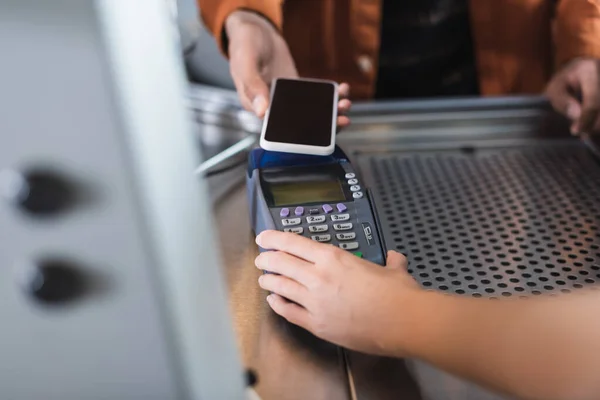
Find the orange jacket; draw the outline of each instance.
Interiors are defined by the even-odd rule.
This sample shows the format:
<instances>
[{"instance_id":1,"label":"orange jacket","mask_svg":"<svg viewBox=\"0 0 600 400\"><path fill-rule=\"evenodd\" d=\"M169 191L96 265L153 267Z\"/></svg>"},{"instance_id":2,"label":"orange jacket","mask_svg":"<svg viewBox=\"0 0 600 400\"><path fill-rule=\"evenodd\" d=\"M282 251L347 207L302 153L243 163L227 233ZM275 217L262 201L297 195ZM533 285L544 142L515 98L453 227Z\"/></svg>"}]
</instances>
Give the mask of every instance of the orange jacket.
<instances>
[{"instance_id":1,"label":"orange jacket","mask_svg":"<svg viewBox=\"0 0 600 400\"><path fill-rule=\"evenodd\" d=\"M600 0L470 0L471 23L481 91L483 95L538 93L543 90L555 68L576 57L589 57L600 58ZM255 11L269 18L282 32L287 41L301 76L324 78L351 83L353 98L370 98L373 94L376 80L382 0L273 0L198 0L203 20L222 48L222 32L226 17L236 9L247 9Z\"/></svg>"}]
</instances>

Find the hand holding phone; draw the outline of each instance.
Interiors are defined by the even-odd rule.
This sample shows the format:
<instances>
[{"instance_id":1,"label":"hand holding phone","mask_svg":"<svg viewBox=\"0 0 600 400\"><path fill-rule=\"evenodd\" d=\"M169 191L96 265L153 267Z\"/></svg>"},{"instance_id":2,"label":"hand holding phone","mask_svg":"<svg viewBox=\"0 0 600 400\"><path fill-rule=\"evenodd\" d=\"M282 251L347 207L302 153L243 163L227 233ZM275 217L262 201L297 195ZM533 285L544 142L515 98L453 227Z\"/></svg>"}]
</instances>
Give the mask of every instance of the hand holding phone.
<instances>
[{"instance_id":1,"label":"hand holding phone","mask_svg":"<svg viewBox=\"0 0 600 400\"><path fill-rule=\"evenodd\" d=\"M333 153L335 146L335 137L337 125L338 91L338 86L336 82L324 80L302 79L281 79L275 79L272 85L271 98L271 104L266 113L260 140L260 145L264 150L292 153L319 155L329 155Z\"/></svg>"}]
</instances>

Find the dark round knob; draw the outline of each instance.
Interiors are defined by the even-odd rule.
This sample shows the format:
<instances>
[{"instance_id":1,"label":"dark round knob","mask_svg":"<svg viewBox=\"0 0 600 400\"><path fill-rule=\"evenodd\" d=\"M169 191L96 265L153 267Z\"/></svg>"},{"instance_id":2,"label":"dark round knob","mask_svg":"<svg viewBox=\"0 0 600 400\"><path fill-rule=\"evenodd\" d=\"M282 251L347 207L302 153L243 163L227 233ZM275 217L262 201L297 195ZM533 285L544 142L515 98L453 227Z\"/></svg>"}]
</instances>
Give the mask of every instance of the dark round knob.
<instances>
[{"instance_id":1,"label":"dark round knob","mask_svg":"<svg viewBox=\"0 0 600 400\"><path fill-rule=\"evenodd\" d=\"M37 301L51 304L67 302L76 299L84 290L82 277L77 268L73 265L64 261L43 261L26 266L24 287L27 294Z\"/></svg>"},{"instance_id":2,"label":"dark round knob","mask_svg":"<svg viewBox=\"0 0 600 400\"><path fill-rule=\"evenodd\" d=\"M247 369L246 372L246 383L248 387L254 387L258 382L258 378L255 372L251 369Z\"/></svg>"},{"instance_id":3,"label":"dark round knob","mask_svg":"<svg viewBox=\"0 0 600 400\"><path fill-rule=\"evenodd\" d=\"M71 199L71 192L68 183L56 173L48 171L37 170L33 170L22 173L17 171L3 171L0 175L0 192L10 203L31 214L51 214L65 209L68 205Z\"/></svg>"}]
</instances>

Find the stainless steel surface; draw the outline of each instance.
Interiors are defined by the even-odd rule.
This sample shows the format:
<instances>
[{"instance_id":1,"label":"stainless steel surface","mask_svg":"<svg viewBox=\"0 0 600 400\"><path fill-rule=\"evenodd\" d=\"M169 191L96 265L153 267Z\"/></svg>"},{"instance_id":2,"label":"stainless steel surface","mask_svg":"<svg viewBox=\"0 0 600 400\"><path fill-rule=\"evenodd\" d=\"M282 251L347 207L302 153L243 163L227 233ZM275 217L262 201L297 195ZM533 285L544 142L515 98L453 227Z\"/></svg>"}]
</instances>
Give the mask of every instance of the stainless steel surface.
<instances>
[{"instance_id":1,"label":"stainless steel surface","mask_svg":"<svg viewBox=\"0 0 600 400\"><path fill-rule=\"evenodd\" d=\"M464 295L493 298L567 292L596 283L600 276L600 202L600 169L595 158L582 142L572 138L561 140L513 140L511 144L488 147L484 140L464 149L460 143L453 149L425 149L413 150L409 147L380 153L360 154L357 159L365 181L372 184L388 248L400 251L409 257L409 271L424 287Z\"/></svg>"},{"instance_id":2,"label":"stainless steel surface","mask_svg":"<svg viewBox=\"0 0 600 400\"><path fill-rule=\"evenodd\" d=\"M238 157L244 157L252 147L254 142L258 137L262 122L249 112L243 110L234 91L198 84L191 84L188 93L188 106L193 114L195 121L195 133L204 162L196 168L196 173L204 173L213 168L218 168L235 163Z\"/></svg>"},{"instance_id":3,"label":"stainless steel surface","mask_svg":"<svg viewBox=\"0 0 600 400\"><path fill-rule=\"evenodd\" d=\"M208 159L203 162L194 172L199 175L204 175L212 170L213 168L218 166L222 163L233 159L230 163L235 163L235 157L240 155L245 156L255 145L257 141L257 136L248 136L240 141Z\"/></svg>"}]
</instances>

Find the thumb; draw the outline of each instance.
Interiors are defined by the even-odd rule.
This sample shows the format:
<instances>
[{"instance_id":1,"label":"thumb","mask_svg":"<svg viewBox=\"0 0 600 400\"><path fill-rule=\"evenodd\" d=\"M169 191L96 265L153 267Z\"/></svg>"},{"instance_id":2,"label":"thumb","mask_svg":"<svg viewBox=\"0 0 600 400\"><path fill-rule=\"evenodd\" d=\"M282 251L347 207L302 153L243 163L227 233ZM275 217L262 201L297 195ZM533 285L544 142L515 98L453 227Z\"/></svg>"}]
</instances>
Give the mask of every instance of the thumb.
<instances>
[{"instance_id":1,"label":"thumb","mask_svg":"<svg viewBox=\"0 0 600 400\"><path fill-rule=\"evenodd\" d=\"M571 94L565 81L562 81L552 84L546 94L555 110L568 118L571 123L571 132L575 134L578 128L578 123L582 113L582 107L579 101Z\"/></svg>"},{"instance_id":2,"label":"thumb","mask_svg":"<svg viewBox=\"0 0 600 400\"><path fill-rule=\"evenodd\" d=\"M580 122L582 114L582 107L580 103L573 97L569 94L565 94L563 99L561 100L563 104L562 109L556 109L561 112L562 112L564 116L568 118L571 123L570 129L572 134L578 134L581 128L580 126Z\"/></svg>"},{"instance_id":3,"label":"thumb","mask_svg":"<svg viewBox=\"0 0 600 400\"><path fill-rule=\"evenodd\" d=\"M267 84L256 70L253 73L245 75L245 79L243 79L243 92L252 110L258 117L263 118L269 105L269 89Z\"/></svg>"},{"instance_id":4,"label":"thumb","mask_svg":"<svg viewBox=\"0 0 600 400\"><path fill-rule=\"evenodd\" d=\"M406 270L408 264L407 260L405 256L395 251L388 251L387 255L386 266L389 269L401 269Z\"/></svg>"},{"instance_id":5,"label":"thumb","mask_svg":"<svg viewBox=\"0 0 600 400\"><path fill-rule=\"evenodd\" d=\"M568 102L565 115L571 123L571 128L570 126L571 133L575 135L579 133L581 129L580 122L582 115L582 107L580 103L575 99L571 98Z\"/></svg>"},{"instance_id":6,"label":"thumb","mask_svg":"<svg viewBox=\"0 0 600 400\"><path fill-rule=\"evenodd\" d=\"M267 84L262 77L259 71L259 61L257 55L250 51L251 49L243 49L246 51L232 51L230 62L232 76L243 106L254 113L262 119L268 107L269 89Z\"/></svg>"}]
</instances>

